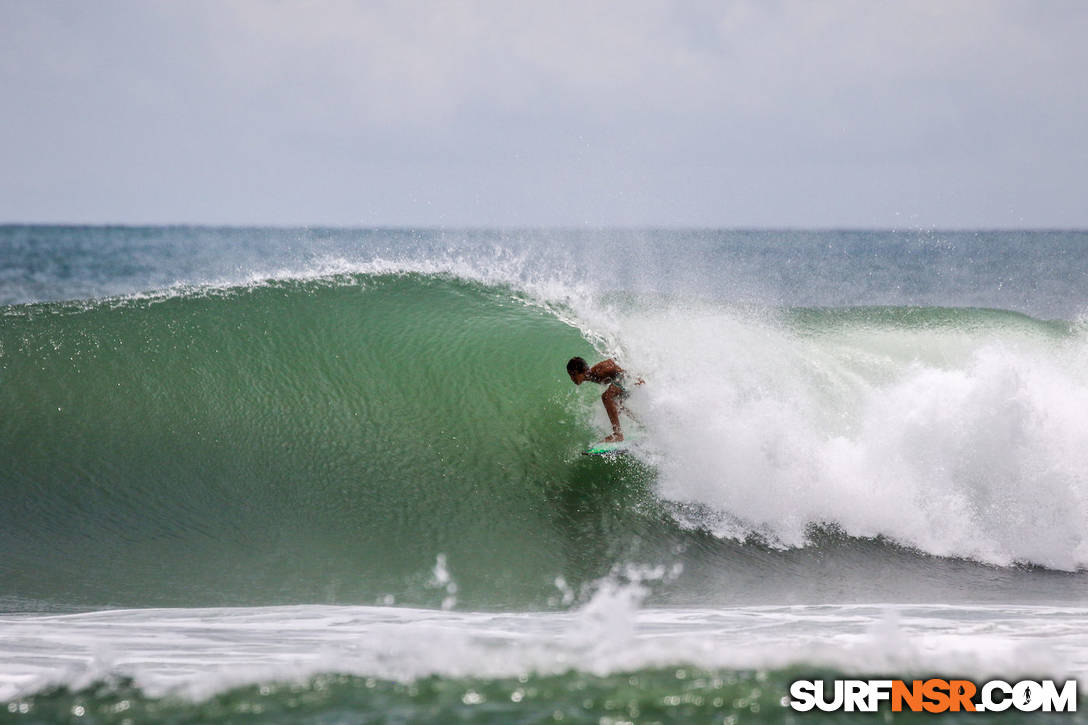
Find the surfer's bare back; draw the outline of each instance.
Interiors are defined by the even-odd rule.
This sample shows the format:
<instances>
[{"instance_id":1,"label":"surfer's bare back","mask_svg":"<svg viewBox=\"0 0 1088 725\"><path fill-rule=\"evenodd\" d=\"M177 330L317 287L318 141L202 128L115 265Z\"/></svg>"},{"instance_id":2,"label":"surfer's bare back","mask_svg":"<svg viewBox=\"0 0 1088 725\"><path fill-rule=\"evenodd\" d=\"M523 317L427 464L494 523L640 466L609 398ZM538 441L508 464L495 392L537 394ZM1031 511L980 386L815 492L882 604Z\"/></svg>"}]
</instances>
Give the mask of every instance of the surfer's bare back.
<instances>
[{"instance_id":1,"label":"surfer's bare back","mask_svg":"<svg viewBox=\"0 0 1088 725\"><path fill-rule=\"evenodd\" d=\"M567 371L574 385L580 385L585 381L606 385L606 389L601 398L612 427L613 433L604 439L604 442L618 442L624 439L619 420L619 413L622 410L630 415L621 402L629 396L624 370L611 358L602 361L590 367L582 357L572 357L567 364ZM634 384L640 385L644 382L640 377Z\"/></svg>"}]
</instances>

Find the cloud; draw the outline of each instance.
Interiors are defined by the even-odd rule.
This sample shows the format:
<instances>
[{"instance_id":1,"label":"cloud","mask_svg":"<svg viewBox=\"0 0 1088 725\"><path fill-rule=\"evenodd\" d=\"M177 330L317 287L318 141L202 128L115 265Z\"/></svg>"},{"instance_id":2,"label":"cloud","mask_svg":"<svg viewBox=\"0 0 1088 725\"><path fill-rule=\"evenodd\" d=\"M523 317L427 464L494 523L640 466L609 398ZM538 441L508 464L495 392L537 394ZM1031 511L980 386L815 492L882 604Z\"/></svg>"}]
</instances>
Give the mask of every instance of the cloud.
<instances>
[{"instance_id":1,"label":"cloud","mask_svg":"<svg viewBox=\"0 0 1088 725\"><path fill-rule=\"evenodd\" d=\"M339 192L316 198L306 183L333 190L346 182L369 191L376 220L458 220L468 204L462 190L442 190L449 183L466 185L479 223L594 220L600 223L648 222L647 203L658 204L661 223L888 223L899 199L932 223L1011 223L1010 205L1045 223L1088 222L1070 189L1085 184L1086 147L1081 138L1088 111L1081 75L1088 64L1088 8L1077 2L978 1L889 3L854 0L826 2L492 2L276 1L46 2L0 4L0 70L11 106L12 132L0 145L9 170L0 179L0 215L18 216L20 207L63 215L139 207L163 214L231 215L254 221L294 206L292 220L352 221L352 199ZM230 195L234 209L199 197L209 187ZM509 178L533 178L513 202ZM116 195L93 186L104 177L116 185ZM744 205L719 203L720 197L745 198ZM487 207L494 200L515 218ZM68 200L48 198L58 188Z\"/></svg>"}]
</instances>

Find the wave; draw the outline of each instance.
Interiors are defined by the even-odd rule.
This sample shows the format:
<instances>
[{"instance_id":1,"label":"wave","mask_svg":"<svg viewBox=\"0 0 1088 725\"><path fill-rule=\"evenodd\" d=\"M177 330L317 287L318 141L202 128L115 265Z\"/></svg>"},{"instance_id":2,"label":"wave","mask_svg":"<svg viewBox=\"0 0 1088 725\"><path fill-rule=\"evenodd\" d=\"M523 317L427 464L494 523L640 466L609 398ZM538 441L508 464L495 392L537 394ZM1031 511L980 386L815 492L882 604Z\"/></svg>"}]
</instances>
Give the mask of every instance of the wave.
<instances>
[{"instance_id":1,"label":"wave","mask_svg":"<svg viewBox=\"0 0 1088 725\"><path fill-rule=\"evenodd\" d=\"M618 561L682 562L685 572L670 601L762 601L835 595L810 553L834 551L853 597L886 597L893 583L873 579L890 562L915 562L899 593L908 602L921 581L962 579L963 596L1031 596L1023 578L1047 582L1048 597L1076 590L1078 579L1030 569L1000 576L960 560L1077 570L1086 566L1088 387L1084 330L1001 311L924 308L808 309L745 308L666 296L600 295L561 285L524 287L424 270L374 268L315 279L284 278L240 287L183 289L145 297L10 306L0 315L0 549L5 557L4 594L25 601L59 601L74 606L389 602L503 608L548 602L558 574L573 586L602 576ZM612 461L578 455L605 428L602 407L564 376L566 358L609 354L646 379L629 402L646 431L640 456ZM433 571L436 552L443 552L459 587L452 593Z\"/></svg>"},{"instance_id":2,"label":"wave","mask_svg":"<svg viewBox=\"0 0 1088 725\"><path fill-rule=\"evenodd\" d=\"M490 556L498 567L556 572L556 539L542 518L548 489L592 435L575 413L573 392L560 385L567 356L592 351L576 330L504 290L438 277L380 275L334 280L290 281L171 297L7 308L3 330L0 475L5 482L0 541L14 567L15 591L25 596L71 588L72 577L85 583L93 602L125 601L126 582L143 581L140 604L189 593L269 602L406 593L425 587L411 575L427 571L437 550L459 558L469 549L484 570ZM249 580L260 593L243 592Z\"/></svg>"}]
</instances>

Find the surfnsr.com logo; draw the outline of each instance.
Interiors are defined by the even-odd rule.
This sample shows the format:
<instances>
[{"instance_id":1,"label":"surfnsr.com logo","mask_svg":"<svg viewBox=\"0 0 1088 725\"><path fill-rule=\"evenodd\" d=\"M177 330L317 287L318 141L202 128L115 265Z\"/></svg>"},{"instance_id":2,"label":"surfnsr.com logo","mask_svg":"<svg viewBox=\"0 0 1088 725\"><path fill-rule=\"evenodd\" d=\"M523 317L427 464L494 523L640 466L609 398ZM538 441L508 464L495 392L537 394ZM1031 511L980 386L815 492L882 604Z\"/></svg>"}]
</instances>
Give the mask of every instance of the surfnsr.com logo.
<instances>
[{"instance_id":1,"label":"surfnsr.com logo","mask_svg":"<svg viewBox=\"0 0 1088 725\"><path fill-rule=\"evenodd\" d=\"M861 680L855 679L826 681L820 680L797 680L791 684L789 706L796 711L806 712L815 709L823 711L874 712L886 708L893 712L903 711L936 713L951 712L999 712L1011 709L1022 712L1075 712L1077 708L1077 681L1069 680L1060 685L1051 680L1009 682L994 680L979 685L967 680L950 680L932 678L925 680Z\"/></svg>"}]
</instances>

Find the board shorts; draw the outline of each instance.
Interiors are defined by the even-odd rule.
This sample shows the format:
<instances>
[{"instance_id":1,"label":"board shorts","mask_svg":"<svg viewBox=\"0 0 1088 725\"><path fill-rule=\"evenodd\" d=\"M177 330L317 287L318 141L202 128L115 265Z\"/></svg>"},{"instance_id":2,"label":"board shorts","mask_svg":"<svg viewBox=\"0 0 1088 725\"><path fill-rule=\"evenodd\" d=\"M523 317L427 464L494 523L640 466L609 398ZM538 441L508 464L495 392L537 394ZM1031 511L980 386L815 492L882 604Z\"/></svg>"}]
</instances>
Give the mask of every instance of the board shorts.
<instances>
[{"instance_id":1,"label":"board shorts","mask_svg":"<svg viewBox=\"0 0 1088 725\"><path fill-rule=\"evenodd\" d=\"M611 379L609 385L615 387L620 391L617 397L621 399L629 397L630 391L626 386L624 376L620 375Z\"/></svg>"}]
</instances>

